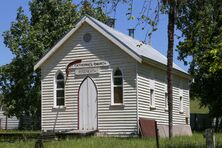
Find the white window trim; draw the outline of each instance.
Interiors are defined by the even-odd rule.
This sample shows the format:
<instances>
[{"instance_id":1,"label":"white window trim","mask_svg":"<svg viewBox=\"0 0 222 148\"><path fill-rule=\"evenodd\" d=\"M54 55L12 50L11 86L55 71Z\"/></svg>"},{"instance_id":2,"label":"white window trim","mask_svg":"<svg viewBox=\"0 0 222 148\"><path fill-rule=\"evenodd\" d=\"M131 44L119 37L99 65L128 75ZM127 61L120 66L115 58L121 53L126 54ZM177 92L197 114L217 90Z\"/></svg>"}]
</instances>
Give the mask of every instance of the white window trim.
<instances>
[{"instance_id":1,"label":"white window trim","mask_svg":"<svg viewBox=\"0 0 222 148\"><path fill-rule=\"evenodd\" d=\"M179 112L182 113L184 112L183 105L183 101L184 103L183 98L181 95L179 98Z\"/></svg>"},{"instance_id":2,"label":"white window trim","mask_svg":"<svg viewBox=\"0 0 222 148\"><path fill-rule=\"evenodd\" d=\"M62 70L59 69L56 73L54 77L54 91L53 104L53 108L65 108L65 99L66 101L65 96L65 81L64 84L64 105L62 105L58 106L57 103L57 98L56 94L57 88L57 77L59 73L62 73L64 78L64 82L65 80L65 76L62 71Z\"/></svg>"},{"instance_id":3,"label":"white window trim","mask_svg":"<svg viewBox=\"0 0 222 148\"><path fill-rule=\"evenodd\" d=\"M150 89L150 107L151 109L155 109L156 108L155 103L155 90L154 89ZM152 95L151 93L152 90Z\"/></svg>"},{"instance_id":4,"label":"white window trim","mask_svg":"<svg viewBox=\"0 0 222 148\"><path fill-rule=\"evenodd\" d=\"M169 93L165 92L165 97L164 95L165 99L164 97L165 101L164 99L165 103L165 111L168 111L168 94Z\"/></svg>"},{"instance_id":5,"label":"white window trim","mask_svg":"<svg viewBox=\"0 0 222 148\"><path fill-rule=\"evenodd\" d=\"M182 86L181 88L181 84L180 82L179 94L180 98L179 96L179 111L181 114L184 113L184 104L183 91Z\"/></svg>"},{"instance_id":6,"label":"white window trim","mask_svg":"<svg viewBox=\"0 0 222 148\"><path fill-rule=\"evenodd\" d=\"M155 102L156 102L155 99L155 82L152 78L150 81L150 88L149 92L150 104L150 109L156 109ZM151 98L151 90L153 90L152 99Z\"/></svg>"},{"instance_id":7,"label":"white window trim","mask_svg":"<svg viewBox=\"0 0 222 148\"><path fill-rule=\"evenodd\" d=\"M165 88L164 99L165 107L165 111L168 111L169 107L168 106L168 91L167 84L165 84Z\"/></svg>"},{"instance_id":8,"label":"white window trim","mask_svg":"<svg viewBox=\"0 0 222 148\"><path fill-rule=\"evenodd\" d=\"M112 69L111 74L111 106L124 106L124 84L123 80L124 82L124 77L123 70L119 67L118 67L114 69ZM122 75L122 92L123 103L114 103L114 87L117 86L115 87L121 86L121 85L114 85L114 71L116 71L118 69L121 71Z\"/></svg>"}]
</instances>

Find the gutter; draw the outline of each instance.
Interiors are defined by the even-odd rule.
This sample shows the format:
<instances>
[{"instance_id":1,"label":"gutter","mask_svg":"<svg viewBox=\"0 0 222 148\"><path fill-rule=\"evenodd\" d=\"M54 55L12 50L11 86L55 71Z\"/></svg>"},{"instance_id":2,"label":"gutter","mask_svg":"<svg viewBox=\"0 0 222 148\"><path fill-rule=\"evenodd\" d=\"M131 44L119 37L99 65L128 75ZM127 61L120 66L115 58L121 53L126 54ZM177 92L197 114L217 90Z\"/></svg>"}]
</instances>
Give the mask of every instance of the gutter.
<instances>
[{"instance_id":1,"label":"gutter","mask_svg":"<svg viewBox=\"0 0 222 148\"><path fill-rule=\"evenodd\" d=\"M166 71L167 71L167 65L164 64L153 60L143 56L141 56L142 60L142 63L146 63L147 64L163 70ZM187 72L183 71L173 68L173 69L172 73L179 76L187 79L191 81L193 80L193 77L189 74Z\"/></svg>"}]
</instances>

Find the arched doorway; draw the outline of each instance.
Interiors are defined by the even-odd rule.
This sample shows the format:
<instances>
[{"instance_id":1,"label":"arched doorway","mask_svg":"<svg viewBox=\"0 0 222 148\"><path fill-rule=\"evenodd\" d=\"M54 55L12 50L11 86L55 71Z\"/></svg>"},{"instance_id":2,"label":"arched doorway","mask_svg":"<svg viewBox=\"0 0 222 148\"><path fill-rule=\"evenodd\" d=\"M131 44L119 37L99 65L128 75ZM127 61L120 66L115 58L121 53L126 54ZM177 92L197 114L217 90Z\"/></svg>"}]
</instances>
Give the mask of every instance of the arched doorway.
<instances>
[{"instance_id":1,"label":"arched doorway","mask_svg":"<svg viewBox=\"0 0 222 148\"><path fill-rule=\"evenodd\" d=\"M93 80L88 76L82 81L82 82L79 88L79 130L96 130L97 128L97 89L95 84Z\"/></svg>"}]
</instances>

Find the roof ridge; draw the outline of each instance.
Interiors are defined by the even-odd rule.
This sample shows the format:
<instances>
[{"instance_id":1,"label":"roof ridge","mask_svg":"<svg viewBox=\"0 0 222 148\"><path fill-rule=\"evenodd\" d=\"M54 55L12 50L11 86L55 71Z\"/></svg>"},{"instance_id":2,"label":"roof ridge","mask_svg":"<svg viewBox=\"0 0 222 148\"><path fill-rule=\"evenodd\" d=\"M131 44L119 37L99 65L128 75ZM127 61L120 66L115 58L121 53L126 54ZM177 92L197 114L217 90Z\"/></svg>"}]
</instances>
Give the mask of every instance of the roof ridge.
<instances>
[{"instance_id":1,"label":"roof ridge","mask_svg":"<svg viewBox=\"0 0 222 148\"><path fill-rule=\"evenodd\" d=\"M98 20L97 20L94 18L88 15L86 16L89 17L89 18L99 22L103 24L104 26L105 24L107 28L108 27L114 31L121 34L122 35L123 35L127 38L131 40L133 40L137 42L142 43L142 45L147 46L151 48L155 51L156 51L162 56L167 59L166 56L165 56L158 50L153 48L151 45L143 43L143 42L135 38L130 37L132 36L127 35L124 33L118 30L113 28Z\"/></svg>"},{"instance_id":2,"label":"roof ridge","mask_svg":"<svg viewBox=\"0 0 222 148\"><path fill-rule=\"evenodd\" d=\"M111 31L115 32L120 35L123 36L129 40L134 41L132 42L136 42L139 44L134 47L139 49L143 52L147 52L144 50L152 50L153 53L154 51L156 55L157 54L162 58L167 61L167 57L158 50L154 48L150 45L149 44L145 44L142 42L136 39L131 37L116 29L111 27L100 21L88 15L87 16L88 18L95 23L104 29L109 32L110 31L106 29L108 29L113 30ZM174 62L173 63L173 67L178 70L183 71L181 72L188 73L185 71L181 68ZM145 47L143 48L138 48L138 46L140 46L139 42L140 43ZM129 48L134 51L135 50L131 47L127 45L128 47ZM160 62L161 63L167 65L167 63ZM151 59L158 62L157 60L150 58ZM143 56L149 58L149 57L142 55ZM106 28L103 27L105 26ZM104 26L101 26L102 25ZM144 49L145 48L147 49Z\"/></svg>"},{"instance_id":3,"label":"roof ridge","mask_svg":"<svg viewBox=\"0 0 222 148\"><path fill-rule=\"evenodd\" d=\"M153 48L151 45L145 44L142 42L125 34L122 32L111 27L110 27L104 23L88 15L86 15L81 18L81 20L75 25L76 26L72 29L55 45L35 64L34 69L36 69L42 65L48 57L49 58L74 32L81 27L83 23L87 23L102 34L108 39L115 44L121 49L131 56L136 60L141 63L144 59L144 61L150 60L166 66L167 64L167 60L166 56L159 51ZM185 74L185 76L189 74L173 62L173 68Z\"/></svg>"}]
</instances>

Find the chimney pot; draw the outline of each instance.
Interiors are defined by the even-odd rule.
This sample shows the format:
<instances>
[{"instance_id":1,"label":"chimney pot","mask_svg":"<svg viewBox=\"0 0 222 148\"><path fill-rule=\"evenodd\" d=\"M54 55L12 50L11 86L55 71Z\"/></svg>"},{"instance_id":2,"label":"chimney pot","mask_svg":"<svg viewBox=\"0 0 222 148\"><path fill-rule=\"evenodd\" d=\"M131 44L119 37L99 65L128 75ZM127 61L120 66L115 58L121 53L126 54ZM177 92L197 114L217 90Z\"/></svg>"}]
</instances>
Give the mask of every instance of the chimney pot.
<instances>
[{"instance_id":1,"label":"chimney pot","mask_svg":"<svg viewBox=\"0 0 222 148\"><path fill-rule=\"evenodd\" d=\"M135 29L133 28L129 29L128 28L129 37L130 35L133 39L134 37L134 33Z\"/></svg>"}]
</instances>

